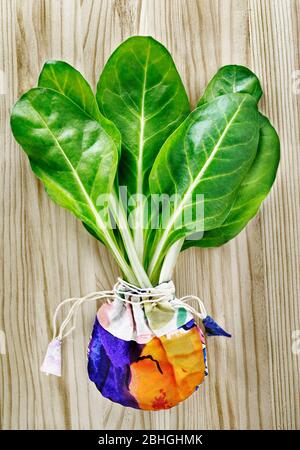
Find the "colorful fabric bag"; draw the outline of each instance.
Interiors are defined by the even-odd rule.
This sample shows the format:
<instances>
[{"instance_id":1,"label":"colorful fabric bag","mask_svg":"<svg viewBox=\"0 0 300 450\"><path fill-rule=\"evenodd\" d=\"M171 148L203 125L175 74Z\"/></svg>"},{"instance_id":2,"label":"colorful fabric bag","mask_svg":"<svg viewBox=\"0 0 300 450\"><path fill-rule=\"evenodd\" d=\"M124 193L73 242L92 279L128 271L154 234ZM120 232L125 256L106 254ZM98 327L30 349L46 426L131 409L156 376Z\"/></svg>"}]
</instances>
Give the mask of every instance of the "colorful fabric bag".
<instances>
[{"instance_id":1,"label":"colorful fabric bag","mask_svg":"<svg viewBox=\"0 0 300 450\"><path fill-rule=\"evenodd\" d=\"M76 323L64 334L65 330L73 317L75 321L79 306L86 301L93 301L103 297L109 300L98 309L88 350L88 370L89 376L103 396L121 405L146 410L157 410L171 408L191 395L204 380L208 373L206 347L204 335L201 329L195 322L193 315L200 317L209 334L231 336L223 330L207 315L204 307L199 298L192 296L176 299L174 282L163 283L155 288L145 289L138 288L120 279L112 291L92 293L83 298L65 300L58 308L54 317L54 329L56 329L56 318L59 310L66 302L73 302L70 312L60 328L58 336L54 335L41 370L56 375L61 376L61 342L74 328ZM193 297L200 305L200 313L185 302Z\"/></svg>"}]
</instances>

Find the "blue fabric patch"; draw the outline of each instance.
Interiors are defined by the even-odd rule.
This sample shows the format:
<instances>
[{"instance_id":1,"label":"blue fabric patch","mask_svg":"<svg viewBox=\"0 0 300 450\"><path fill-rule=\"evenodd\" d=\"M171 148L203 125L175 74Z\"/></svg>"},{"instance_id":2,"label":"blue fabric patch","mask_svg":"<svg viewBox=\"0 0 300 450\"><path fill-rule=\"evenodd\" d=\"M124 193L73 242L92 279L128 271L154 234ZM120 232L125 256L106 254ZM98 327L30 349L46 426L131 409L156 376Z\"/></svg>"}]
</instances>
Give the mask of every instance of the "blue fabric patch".
<instances>
[{"instance_id":1,"label":"blue fabric patch","mask_svg":"<svg viewBox=\"0 0 300 450\"><path fill-rule=\"evenodd\" d=\"M231 334L228 333L223 329L209 316L208 316L203 320L203 324L205 328L206 332L208 336L220 336L231 337Z\"/></svg>"}]
</instances>

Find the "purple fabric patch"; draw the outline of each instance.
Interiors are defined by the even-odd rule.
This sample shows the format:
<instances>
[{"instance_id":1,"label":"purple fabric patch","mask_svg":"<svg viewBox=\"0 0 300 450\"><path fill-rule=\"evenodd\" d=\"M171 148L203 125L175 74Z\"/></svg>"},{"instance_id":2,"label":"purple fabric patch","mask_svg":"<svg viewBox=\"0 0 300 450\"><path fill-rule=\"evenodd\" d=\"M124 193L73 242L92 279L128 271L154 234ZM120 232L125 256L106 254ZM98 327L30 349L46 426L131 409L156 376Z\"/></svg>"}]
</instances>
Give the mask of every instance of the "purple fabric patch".
<instances>
[{"instance_id":1,"label":"purple fabric patch","mask_svg":"<svg viewBox=\"0 0 300 450\"><path fill-rule=\"evenodd\" d=\"M127 341L117 338L103 328L96 317L88 352L88 372L90 380L94 382L103 396L117 403L135 408L140 408L136 400L129 391L130 377L130 364L137 360L142 351L144 344L139 344L134 341Z\"/></svg>"},{"instance_id":2,"label":"purple fabric patch","mask_svg":"<svg viewBox=\"0 0 300 450\"><path fill-rule=\"evenodd\" d=\"M179 327L185 330L189 330L195 326L196 326L194 319L191 319L191 320L181 327Z\"/></svg>"}]
</instances>

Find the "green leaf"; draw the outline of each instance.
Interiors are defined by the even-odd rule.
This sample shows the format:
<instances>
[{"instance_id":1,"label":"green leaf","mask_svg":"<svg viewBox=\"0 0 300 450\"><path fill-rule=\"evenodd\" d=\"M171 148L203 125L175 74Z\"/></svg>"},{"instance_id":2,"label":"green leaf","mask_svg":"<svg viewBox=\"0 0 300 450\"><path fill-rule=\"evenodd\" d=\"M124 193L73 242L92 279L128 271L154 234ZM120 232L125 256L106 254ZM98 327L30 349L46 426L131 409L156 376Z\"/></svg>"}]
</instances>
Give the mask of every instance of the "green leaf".
<instances>
[{"instance_id":1,"label":"green leaf","mask_svg":"<svg viewBox=\"0 0 300 450\"><path fill-rule=\"evenodd\" d=\"M52 89L62 94L78 106L85 114L99 122L105 132L114 140L119 156L121 153L121 137L120 133L114 124L100 113L96 99L90 86L80 72L66 62L53 60L55 61L47 61L44 65L39 77L38 85L41 87ZM96 234L88 225L83 223L84 226L88 232L102 242L100 238ZM114 234L116 235L116 230L114 230Z\"/></svg>"},{"instance_id":2,"label":"green leaf","mask_svg":"<svg viewBox=\"0 0 300 450\"><path fill-rule=\"evenodd\" d=\"M25 93L14 107L11 119L11 124L14 135L29 157L32 168L35 173L43 182L48 193L55 202L71 211L79 218L85 221L97 234L102 233L102 226L98 227L97 222L102 220L99 214L99 209L96 205L99 195L111 193L117 166L117 152L112 141L103 130L98 122L84 114L78 107L64 96L50 89L36 88Z\"/></svg>"},{"instance_id":3,"label":"green leaf","mask_svg":"<svg viewBox=\"0 0 300 450\"><path fill-rule=\"evenodd\" d=\"M150 278L156 278L160 264L166 252L175 241L191 234L196 231L212 229L222 224L229 212L243 178L249 169L254 159L257 148L259 133L259 125L256 101L250 95L235 93L221 96L193 111L183 124L171 135L162 148L155 162L150 175L150 186L152 194L176 194L180 197L175 201L169 218L160 234L149 268ZM203 201L204 213L204 218L195 216L197 203ZM189 215L194 221L179 224L183 214ZM197 201L196 194L204 194L204 199Z\"/></svg>"},{"instance_id":4,"label":"green leaf","mask_svg":"<svg viewBox=\"0 0 300 450\"><path fill-rule=\"evenodd\" d=\"M100 113L96 99L90 86L80 72L66 62L53 60L55 61L47 61L44 65L39 77L38 86L55 90L65 96L73 102L89 116L99 122L104 130L112 137L119 153L121 152L121 137L118 130L114 124Z\"/></svg>"},{"instance_id":5,"label":"green leaf","mask_svg":"<svg viewBox=\"0 0 300 450\"><path fill-rule=\"evenodd\" d=\"M256 75L246 67L238 65L226 65L219 69L218 71L208 84L203 95L199 101L198 106L211 101L220 96L232 93L246 93L250 95L258 102L262 95L262 91L260 83Z\"/></svg>"},{"instance_id":6,"label":"green leaf","mask_svg":"<svg viewBox=\"0 0 300 450\"><path fill-rule=\"evenodd\" d=\"M113 140L120 156L121 152L121 137L120 133L114 124L100 113L95 97L89 85L79 72L70 65L60 61L53 61L45 64L39 79L39 84L45 87L57 90L78 106L84 113L98 121L103 129ZM134 248L132 240L131 232L126 221L126 217L120 216L124 212L120 210L115 218L119 229L114 228L113 232L120 249L122 249L124 257L126 252L131 263L135 268L136 275L139 282L144 285L148 285L149 281ZM115 179L113 196L114 200L118 202L118 175ZM83 223L84 227L96 238L96 234L88 224ZM112 198L108 206L112 208ZM126 251L125 253L122 240L123 238ZM122 226L120 229L120 221L122 221Z\"/></svg>"},{"instance_id":7,"label":"green leaf","mask_svg":"<svg viewBox=\"0 0 300 450\"><path fill-rule=\"evenodd\" d=\"M183 250L192 246L205 247L212 247L219 246L227 242L238 234L256 214L262 202L268 194L274 181L279 163L280 153L280 145L278 135L266 117L260 115L260 137L257 154L255 159L241 186L236 199L228 216L222 225L215 229L205 232L201 240L186 240L183 246ZM258 101L262 92L259 81L255 74L248 69L242 66L225 66L219 70L208 85L202 98L199 103L202 103L225 93L243 90L254 97Z\"/></svg>"},{"instance_id":8,"label":"green leaf","mask_svg":"<svg viewBox=\"0 0 300 450\"><path fill-rule=\"evenodd\" d=\"M224 244L236 236L258 212L261 204L268 194L272 186L275 179L280 157L280 145L278 135L266 117L261 116L260 138L257 153L254 161L239 189L238 194L228 216L221 226L205 232L203 238L197 241L187 240L184 242L183 250L192 246L205 247L216 247Z\"/></svg>"},{"instance_id":9,"label":"green leaf","mask_svg":"<svg viewBox=\"0 0 300 450\"><path fill-rule=\"evenodd\" d=\"M99 195L111 193L117 168L118 156L114 142L97 121L85 114L83 110L65 96L51 89L41 88L36 88L29 91L18 100L13 109L11 117L11 125L13 133L17 141L28 155L32 169L36 175L43 183L47 192L53 201L70 211L87 225L112 251L126 277L134 282L136 280L119 249L115 241L112 231L109 227L109 215L107 206L98 206Z\"/></svg>"},{"instance_id":10,"label":"green leaf","mask_svg":"<svg viewBox=\"0 0 300 450\"><path fill-rule=\"evenodd\" d=\"M100 77L97 89L97 99L101 112L116 124L121 133L123 146L119 174L120 185L127 186L129 196L136 194L149 196L149 188L148 177L155 159L162 145L168 137L188 115L190 110L187 96L181 80L170 54L161 44L150 37L131 37L118 47L108 61ZM144 203L142 198L136 198L137 204L133 218L134 237L139 256L143 261L144 239Z\"/></svg>"}]
</instances>

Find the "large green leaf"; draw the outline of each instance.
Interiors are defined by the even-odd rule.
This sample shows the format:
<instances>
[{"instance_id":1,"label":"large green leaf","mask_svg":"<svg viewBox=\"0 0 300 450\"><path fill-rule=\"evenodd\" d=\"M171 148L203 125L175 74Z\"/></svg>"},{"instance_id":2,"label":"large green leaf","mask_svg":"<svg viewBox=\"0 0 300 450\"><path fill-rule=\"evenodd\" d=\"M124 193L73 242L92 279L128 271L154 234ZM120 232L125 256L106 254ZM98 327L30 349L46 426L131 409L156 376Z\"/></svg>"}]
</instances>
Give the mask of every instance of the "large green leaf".
<instances>
[{"instance_id":1,"label":"large green leaf","mask_svg":"<svg viewBox=\"0 0 300 450\"><path fill-rule=\"evenodd\" d=\"M83 112L100 123L104 131L114 140L119 156L121 153L121 138L120 133L114 124L100 113L96 99L90 86L80 72L66 62L53 60L45 63L39 77L38 83L39 87L50 88L60 93L76 104ZM102 242L99 236L87 224L83 223L84 226L91 235ZM115 236L118 234L116 228L114 231Z\"/></svg>"},{"instance_id":2,"label":"large green leaf","mask_svg":"<svg viewBox=\"0 0 300 450\"><path fill-rule=\"evenodd\" d=\"M72 101L88 115L99 122L104 130L112 137L119 153L121 152L121 138L120 133L114 124L100 113L95 96L90 86L80 72L66 62L53 60L45 63L39 77L38 84L39 87L50 88L62 94Z\"/></svg>"},{"instance_id":3,"label":"large green leaf","mask_svg":"<svg viewBox=\"0 0 300 450\"><path fill-rule=\"evenodd\" d=\"M70 65L60 61L51 61L46 63L41 73L39 80L39 85L57 90L64 95L81 108L84 113L98 121L103 129L113 140L120 156L121 152L121 136L119 131L114 124L100 113L95 97L89 85L79 72ZM114 209L112 206L119 203L118 198L118 176L116 176L112 196L109 203L110 210L113 214L119 228L114 228L113 232L120 249L124 249L122 240L124 240L126 251L123 251L126 258L126 252L131 264L135 269L139 283L143 285L148 285L149 281L139 259L133 244L130 230L127 224L124 210L121 208ZM84 227L95 237L101 240L88 224L83 223Z\"/></svg>"},{"instance_id":4,"label":"large green leaf","mask_svg":"<svg viewBox=\"0 0 300 450\"><path fill-rule=\"evenodd\" d=\"M254 161L239 189L238 194L228 216L221 226L205 232L202 239L195 241L186 240L184 244L183 249L193 246L204 247L214 247L222 245L237 235L257 213L262 202L268 194L272 186L275 179L280 157L280 145L278 135L266 117L261 116L260 138L257 153Z\"/></svg>"},{"instance_id":5,"label":"large green leaf","mask_svg":"<svg viewBox=\"0 0 300 450\"><path fill-rule=\"evenodd\" d=\"M197 104L200 106L215 99L215 98L226 94L238 92L239 93L246 93L250 95L258 102L262 94L262 91L260 83L256 75L246 67L238 65L226 65L219 69L218 71L208 84L203 95Z\"/></svg>"},{"instance_id":6,"label":"large green leaf","mask_svg":"<svg viewBox=\"0 0 300 450\"><path fill-rule=\"evenodd\" d=\"M29 157L32 169L37 176L43 183L48 194L59 205L70 210L77 217L88 225L94 233L102 239L113 252L126 276L133 280L127 264L118 249L112 232L109 228L109 217L107 207L98 205L99 196L111 193L117 168L118 156L115 144L97 121L88 116L76 105L65 96L51 89L41 88L36 88L29 91L18 100L13 109L11 117L11 125L14 136Z\"/></svg>"},{"instance_id":7,"label":"large green leaf","mask_svg":"<svg viewBox=\"0 0 300 450\"><path fill-rule=\"evenodd\" d=\"M266 117L260 115L260 137L256 157L243 182L230 212L223 224L219 227L205 232L201 240L186 240L183 246L183 250L192 246L205 247L212 247L219 246L227 242L238 234L256 214L262 202L268 194L274 181L279 163L280 153L280 143L276 132ZM241 66L224 66L217 73L209 83L199 104L202 104L224 94L232 92L245 92L254 97L258 102L262 93L260 83L255 74L245 67Z\"/></svg>"},{"instance_id":8,"label":"large green leaf","mask_svg":"<svg viewBox=\"0 0 300 450\"><path fill-rule=\"evenodd\" d=\"M109 59L100 77L97 89L97 99L101 112L116 124L121 133L123 146L119 174L120 185L127 186L129 195L141 194L147 197L149 193L148 176L155 159L162 145L168 137L189 114L189 102L184 88L171 56L163 46L152 38L139 36L130 38L120 45ZM143 198L136 197L135 214L131 215L135 243L141 260L143 260L144 240L144 234L143 227L145 223Z\"/></svg>"},{"instance_id":9,"label":"large green leaf","mask_svg":"<svg viewBox=\"0 0 300 450\"><path fill-rule=\"evenodd\" d=\"M165 194L172 195L176 194L180 197L175 201L168 222L164 224L165 228L158 235L158 241L149 269L150 276L155 278L161 261L169 247L177 240L196 231L212 229L222 224L228 214L234 200L237 194L237 190L250 167L256 154L259 132L259 125L256 101L250 95L235 93L221 96L193 111L183 124L171 135L162 148L155 162L150 175L150 186L152 194ZM203 202L204 208L204 216L196 217L196 194L202 194L205 198L198 200ZM183 214L194 218L192 222L179 224Z\"/></svg>"},{"instance_id":10,"label":"large green leaf","mask_svg":"<svg viewBox=\"0 0 300 450\"><path fill-rule=\"evenodd\" d=\"M247 68L239 65L228 65L220 68L208 84L203 95L199 101L197 106L201 106L209 102L222 95L233 93L245 93L250 95L258 102L259 99L262 93L260 83L256 75ZM171 255L176 255L180 249L183 250L194 245L198 246L199 234L193 236L189 236L183 244L183 239L176 242L170 250L170 255L166 259L164 266L164 276L165 274L165 270L167 270L166 276L169 276L167 265ZM207 235L208 231L204 234Z\"/></svg>"},{"instance_id":11,"label":"large green leaf","mask_svg":"<svg viewBox=\"0 0 300 450\"><path fill-rule=\"evenodd\" d=\"M64 96L50 89L36 88L29 91L17 102L12 111L11 124L14 135L29 157L32 168L35 173L43 182L48 193L55 202L71 211L79 218L85 221L97 234L102 233L102 227L98 227L97 222L102 219L97 206L97 200L99 195L111 192L116 171L117 163L117 152L114 144L101 127L98 122L83 114L81 110Z\"/></svg>"}]
</instances>

